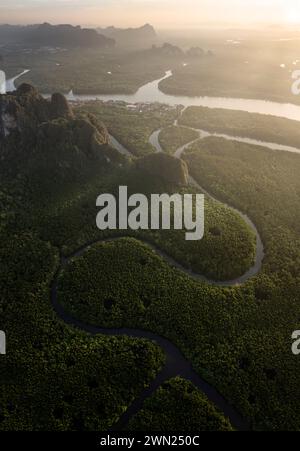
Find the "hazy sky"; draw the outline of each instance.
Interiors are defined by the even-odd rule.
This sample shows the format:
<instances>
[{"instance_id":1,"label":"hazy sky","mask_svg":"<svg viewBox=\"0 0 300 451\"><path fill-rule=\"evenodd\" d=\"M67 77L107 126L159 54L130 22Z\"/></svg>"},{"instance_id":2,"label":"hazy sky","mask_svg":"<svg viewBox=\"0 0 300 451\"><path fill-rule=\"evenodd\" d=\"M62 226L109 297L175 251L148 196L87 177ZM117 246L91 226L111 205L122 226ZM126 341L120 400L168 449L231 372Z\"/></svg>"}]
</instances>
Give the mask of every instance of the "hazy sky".
<instances>
[{"instance_id":1,"label":"hazy sky","mask_svg":"<svg viewBox=\"0 0 300 451\"><path fill-rule=\"evenodd\" d=\"M135 26L150 22L158 28L195 28L203 22L221 23L261 22L284 23L300 23L300 0L171 0L0 0L0 23L37 23L47 21L54 23L66 23L96 25Z\"/></svg>"}]
</instances>

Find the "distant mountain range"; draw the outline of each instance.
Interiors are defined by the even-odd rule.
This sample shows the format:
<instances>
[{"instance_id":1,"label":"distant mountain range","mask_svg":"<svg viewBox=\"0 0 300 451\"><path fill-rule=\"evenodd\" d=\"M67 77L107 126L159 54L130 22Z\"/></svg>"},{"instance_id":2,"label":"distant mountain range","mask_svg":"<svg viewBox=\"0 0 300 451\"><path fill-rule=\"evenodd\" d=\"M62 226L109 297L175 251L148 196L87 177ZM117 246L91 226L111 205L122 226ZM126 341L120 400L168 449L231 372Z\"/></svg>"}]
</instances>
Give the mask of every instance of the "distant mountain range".
<instances>
[{"instance_id":1,"label":"distant mountain range","mask_svg":"<svg viewBox=\"0 0 300 451\"><path fill-rule=\"evenodd\" d=\"M213 56L213 52L209 51L206 51L199 47L193 47L185 51L179 47L175 45L169 43L165 43L161 46L152 45L152 48L144 49L142 52L138 50L137 55L143 53L147 58L154 57L166 59L187 59L187 61L193 59L197 59L202 58L208 56Z\"/></svg>"},{"instance_id":2,"label":"distant mountain range","mask_svg":"<svg viewBox=\"0 0 300 451\"><path fill-rule=\"evenodd\" d=\"M105 28L98 28L97 31L103 35L110 38L114 39L118 45L127 45L134 46L138 47L146 45L148 46L157 42L158 37L156 32L153 26L149 24L145 24L145 25L138 28L131 28L123 29L112 26Z\"/></svg>"},{"instance_id":3,"label":"distant mountain range","mask_svg":"<svg viewBox=\"0 0 300 451\"><path fill-rule=\"evenodd\" d=\"M54 26L48 23L38 25L23 26L1 25L0 28L0 39L2 43L10 42L23 43L27 45L52 46L57 47L65 47L69 48L74 47L113 47L115 44L115 40L102 35L96 32L96 30L83 28L66 24Z\"/></svg>"}]
</instances>

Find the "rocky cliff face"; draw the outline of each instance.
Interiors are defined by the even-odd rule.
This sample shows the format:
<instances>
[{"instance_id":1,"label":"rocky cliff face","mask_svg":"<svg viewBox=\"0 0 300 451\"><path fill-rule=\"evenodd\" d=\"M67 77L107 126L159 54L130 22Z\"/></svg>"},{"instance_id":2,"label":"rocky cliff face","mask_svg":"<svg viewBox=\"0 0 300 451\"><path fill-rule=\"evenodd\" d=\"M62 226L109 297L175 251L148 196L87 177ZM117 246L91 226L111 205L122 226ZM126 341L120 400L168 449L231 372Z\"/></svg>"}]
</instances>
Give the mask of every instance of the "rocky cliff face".
<instances>
[{"instance_id":1,"label":"rocky cliff face","mask_svg":"<svg viewBox=\"0 0 300 451\"><path fill-rule=\"evenodd\" d=\"M29 127L31 129L40 125L41 123L60 118L73 118L73 113L65 98L60 94L54 94L50 101L45 100L33 87L27 84L22 84L15 92L5 95L0 95L0 140L8 136L13 132L17 132L21 133Z\"/></svg>"},{"instance_id":2,"label":"rocky cliff face","mask_svg":"<svg viewBox=\"0 0 300 451\"><path fill-rule=\"evenodd\" d=\"M37 213L37 221L44 215L48 216L48 204L61 206L61 201L72 191L79 193L85 192L85 186L90 185L91 180L97 180L125 162L117 151L108 145L109 137L105 126L93 116L85 113L75 114L62 94L54 94L51 99L46 100L32 87L28 85L21 85L18 90L8 95L0 95L0 208L1 212L0 229L8 226L10 222L15 223L15 217L17 210L23 218L20 224L28 220L30 224L35 221L33 216Z\"/></svg>"},{"instance_id":3,"label":"rocky cliff face","mask_svg":"<svg viewBox=\"0 0 300 451\"><path fill-rule=\"evenodd\" d=\"M8 138L9 136L18 134L21 138L30 133L37 135L39 130L37 129L51 129L51 122L65 119L64 127L73 130L74 144L80 141L80 147L84 148L86 146L88 152L95 141L103 145L108 143L108 133L104 125L100 123L93 116L89 115L80 118L76 118L72 110L65 97L61 94L57 93L53 94L50 100L45 99L31 86L27 84L22 84L16 91L7 95L0 95L0 142Z\"/></svg>"},{"instance_id":4,"label":"rocky cliff face","mask_svg":"<svg viewBox=\"0 0 300 451\"><path fill-rule=\"evenodd\" d=\"M113 149L108 146L109 136L106 127L91 114L75 114L63 95L56 93L49 100L43 98L31 85L23 84L14 92L7 95L0 95L0 172L7 178L13 179L15 177L40 178L45 176L50 177L56 174L57 179L63 180L67 178L71 179L82 174L88 174L89 170L114 162L118 159Z\"/></svg>"}]
</instances>

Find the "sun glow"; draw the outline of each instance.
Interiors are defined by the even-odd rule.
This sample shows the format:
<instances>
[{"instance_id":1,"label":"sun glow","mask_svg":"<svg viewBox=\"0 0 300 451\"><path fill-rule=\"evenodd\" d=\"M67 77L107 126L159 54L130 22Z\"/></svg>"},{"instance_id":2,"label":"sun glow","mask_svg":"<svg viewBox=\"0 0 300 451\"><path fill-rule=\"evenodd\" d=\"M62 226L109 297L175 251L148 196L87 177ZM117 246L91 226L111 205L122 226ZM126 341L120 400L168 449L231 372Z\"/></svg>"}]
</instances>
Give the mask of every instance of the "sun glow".
<instances>
[{"instance_id":1,"label":"sun glow","mask_svg":"<svg viewBox=\"0 0 300 451\"><path fill-rule=\"evenodd\" d=\"M139 26L144 23L150 22L158 28L178 28L182 29L197 28L203 24L236 24L240 25L244 23L259 24L292 25L300 24L300 0L187 0L180 2L173 0L75 0L0 0L0 23L40 23L44 22L81 24L91 26L104 26L113 25L126 27L131 26Z\"/></svg>"},{"instance_id":2,"label":"sun glow","mask_svg":"<svg viewBox=\"0 0 300 451\"><path fill-rule=\"evenodd\" d=\"M287 6L286 18L287 22L291 23L292 24L299 24L300 26L300 5L297 0L297 4L295 4L291 7L289 7Z\"/></svg>"}]
</instances>

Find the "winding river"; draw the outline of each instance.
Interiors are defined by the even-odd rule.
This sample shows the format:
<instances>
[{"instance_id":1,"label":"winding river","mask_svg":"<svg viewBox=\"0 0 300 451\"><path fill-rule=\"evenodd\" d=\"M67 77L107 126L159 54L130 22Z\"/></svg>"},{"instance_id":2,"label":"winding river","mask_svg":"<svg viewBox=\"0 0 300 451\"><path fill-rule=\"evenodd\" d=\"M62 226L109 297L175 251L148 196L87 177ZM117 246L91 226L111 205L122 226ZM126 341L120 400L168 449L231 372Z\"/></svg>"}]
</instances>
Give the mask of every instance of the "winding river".
<instances>
[{"instance_id":1,"label":"winding river","mask_svg":"<svg viewBox=\"0 0 300 451\"><path fill-rule=\"evenodd\" d=\"M190 381L204 393L230 420L233 426L240 430L250 430L250 424L211 386L202 379L193 369L191 364L174 344L165 338L148 331L131 329L109 329L97 327L84 323L69 315L58 302L57 295L57 289L58 277L73 258L82 256L92 246L100 242L116 240L111 239L87 244L67 258L61 257L60 265L51 287L51 299L54 310L65 323L80 329L92 335L100 334L110 336L127 336L147 339L155 342L164 350L166 357L166 362L162 370L150 385L129 407L118 423L113 426L111 430L118 430L124 426L134 414L141 410L144 400L148 397L166 380L179 375ZM165 76L142 87L134 95L99 95L87 96L77 95L72 92L69 96L69 100L121 100L129 103L148 102L159 102L171 105L176 105L180 104L186 106L195 105L238 110L272 115L300 121L300 106L258 100L203 97L192 98L186 97L169 96L159 91L159 82L173 75L169 70ZM152 244L146 243L169 264L184 272L194 279L219 286L233 286L242 284L255 275L260 271L264 256L264 247L258 231L252 221L240 211L233 209L242 217L255 233L257 243L255 264L247 273L235 280L221 283L207 279L203 276L189 271L165 253ZM231 137L227 135L212 134L212 135L263 146L274 149L300 153L299 149L272 143L266 143L246 138ZM198 140L211 135L204 131L198 129L199 137L195 141L188 143L177 150L175 155L178 159L188 147ZM149 141L155 147L157 152L163 151L159 141L160 130L156 130L151 136ZM125 155L131 155L130 151L111 136L111 144L120 152ZM27 72L27 71L6 82L7 90L13 90L15 80ZM213 197L206 193L190 176L190 183L195 186L207 195Z\"/></svg>"},{"instance_id":2,"label":"winding river","mask_svg":"<svg viewBox=\"0 0 300 451\"><path fill-rule=\"evenodd\" d=\"M159 88L160 83L164 80L173 76L172 71L167 71L164 76L159 79L146 84L138 89L136 93L128 95L120 94L103 94L81 95L71 91L65 96L71 101L89 101L93 100L112 101L123 101L127 103L152 103L157 102L173 106L182 105L185 107L192 106L202 106L212 108L220 108L232 110L244 111L254 113L270 115L300 121L300 106L294 104L274 102L266 100L223 97L214 97L204 96L194 97L169 95L162 92ZM6 87L7 91L15 90L15 81L31 70L26 70L12 78L6 81Z\"/></svg>"},{"instance_id":3,"label":"winding river","mask_svg":"<svg viewBox=\"0 0 300 451\"><path fill-rule=\"evenodd\" d=\"M241 285L260 272L264 257L265 256L263 243L259 233L254 223L247 215L233 207L223 202L222 203L242 217L242 218L253 231L256 237L256 256L254 265L243 275L233 280L223 282L213 281L202 275L197 274L190 270L185 269L180 265L172 260L169 263L190 275L193 278L197 280L204 281L212 285L228 287L228 286ZM163 150L159 141L159 136L162 130L160 129L151 134L149 140L150 144L156 149L156 152L161 153ZM199 133L199 138L196 139L178 148L174 154L176 158L181 158L185 150L189 148L193 144L205 137ZM189 176L189 184L196 187L198 191L217 202L219 201L198 184L192 176ZM173 125L177 127L177 119ZM162 255L166 260L166 255Z\"/></svg>"},{"instance_id":4,"label":"winding river","mask_svg":"<svg viewBox=\"0 0 300 451\"><path fill-rule=\"evenodd\" d=\"M126 328L118 329L110 329L93 326L82 322L69 314L58 302L57 293L58 277L72 259L80 257L92 247L97 244L119 240L121 238L112 238L89 243L85 245L67 258L61 257L60 267L54 279L51 289L51 299L53 307L57 314L65 323L76 327L93 335L102 334L108 336L127 336L151 340L159 345L164 351L166 358L165 365L155 379L143 392L139 397L135 399L116 424L112 426L111 431L117 431L123 428L128 422L143 406L144 401L156 391L164 382L173 377L180 376L190 381L205 394L210 401L227 417L235 428L242 431L250 429L250 425L218 391L201 378L194 370L191 364L176 346L167 339L149 331ZM233 281L221 282L213 281L186 268L163 251L152 244L143 240L147 245L170 265L183 272L195 280L219 286L233 286L242 284L259 272L261 268L264 255L264 247L258 231L252 221L245 215L237 210L234 210L245 220L255 233L257 244L255 265L242 276ZM160 129L151 135L150 140L158 152L163 152L159 142ZM111 136L111 144L124 155L131 155L130 151ZM194 140L177 150L176 155L179 159L184 150L194 142ZM190 182L203 192L205 191L190 177Z\"/></svg>"},{"instance_id":5,"label":"winding river","mask_svg":"<svg viewBox=\"0 0 300 451\"><path fill-rule=\"evenodd\" d=\"M166 79L172 77L172 71L167 71L165 75L161 78L152 82L146 84L137 90L135 94L126 95L122 94L107 94L81 95L77 94L72 91L69 94L69 100L84 101L96 100L109 101L122 101L133 104L138 103L152 103L157 102L173 106L182 105L185 107L192 106L202 106L212 108L221 108L225 109L236 110L269 115L300 121L300 106L289 103L281 103L264 100L217 97L200 96L198 97L178 96L165 94L159 88L160 83Z\"/></svg>"},{"instance_id":6,"label":"winding river","mask_svg":"<svg viewBox=\"0 0 300 451\"><path fill-rule=\"evenodd\" d=\"M67 258L61 257L60 267L53 281L51 289L51 301L54 309L57 314L65 323L84 331L92 335L101 334L107 336L126 336L146 339L154 342L160 346L163 350L166 358L164 366L157 376L151 383L142 393L139 398L135 399L116 424L112 426L111 430L117 431L124 427L132 417L135 414L141 409L146 398L152 395L164 382L173 377L180 376L190 381L204 393L207 397L230 421L232 425L238 430L245 431L250 429L250 425L218 392L218 391L206 382L194 371L191 364L174 344L167 339L154 333L144 330L126 328L118 329L110 329L93 326L82 322L67 313L57 299L57 288L59 275L73 258L82 256L91 246L105 242L117 241L121 238L113 238L90 243L86 245ZM161 257L166 254L151 244L152 249L156 251ZM167 260L170 264L172 260L167 256ZM182 271L186 271L182 266Z\"/></svg>"},{"instance_id":7,"label":"winding river","mask_svg":"<svg viewBox=\"0 0 300 451\"><path fill-rule=\"evenodd\" d=\"M69 101L90 101L94 100L109 101L123 101L130 104L141 103L152 103L156 102L173 106L183 105L184 107L193 106L202 106L212 108L218 108L248 112L274 116L293 120L300 121L300 106L289 103L281 103L264 100L215 97L195 97L168 95L162 92L159 88L160 83L164 80L173 76L172 71L167 71L163 77L146 84L138 89L136 93L128 95L120 94L100 94L86 95L76 94L71 90L66 96ZM285 151L295 153L300 153L300 149L290 146L274 143L266 142L250 138L234 136L218 133L211 133L204 130L197 130L202 138L210 136L220 137L226 139L264 147L274 150ZM6 81L6 92L16 90L15 81L16 81L31 70L26 70ZM160 129L150 139L150 143L156 146L159 145L158 137ZM128 155L128 151L117 142L114 142L120 152ZM153 137L155 144L151 142ZM49 93L44 96L49 97Z\"/></svg>"}]
</instances>

